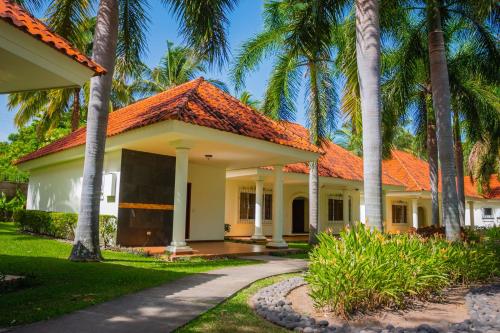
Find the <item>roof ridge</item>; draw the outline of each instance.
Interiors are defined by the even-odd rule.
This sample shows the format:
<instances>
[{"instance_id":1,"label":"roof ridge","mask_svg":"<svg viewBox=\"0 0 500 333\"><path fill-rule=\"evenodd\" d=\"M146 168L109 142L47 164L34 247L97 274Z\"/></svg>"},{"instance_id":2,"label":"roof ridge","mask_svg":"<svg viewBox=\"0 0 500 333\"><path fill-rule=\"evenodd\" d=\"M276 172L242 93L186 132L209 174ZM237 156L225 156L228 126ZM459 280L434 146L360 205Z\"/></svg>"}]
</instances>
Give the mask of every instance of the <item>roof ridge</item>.
<instances>
[{"instance_id":1,"label":"roof ridge","mask_svg":"<svg viewBox=\"0 0 500 333\"><path fill-rule=\"evenodd\" d=\"M408 169L401 160L396 153L394 155L396 159L403 168L407 174L415 184L418 188L422 189L422 185L421 187L420 185L409 171ZM395 153L403 152L399 150L394 150ZM413 154L409 154L411 155L416 158Z\"/></svg>"},{"instance_id":2,"label":"roof ridge","mask_svg":"<svg viewBox=\"0 0 500 333\"><path fill-rule=\"evenodd\" d=\"M179 87L188 83L194 84L194 86L184 93L183 96L184 101L177 107L175 113L179 121L182 117L183 115L182 113L186 111L187 107L187 105L192 96L196 93L201 84L205 81L203 77L202 76L198 78L197 79L186 82L180 85L173 87L175 88ZM168 89L163 92L165 92L169 91L169 89Z\"/></svg>"}]
</instances>

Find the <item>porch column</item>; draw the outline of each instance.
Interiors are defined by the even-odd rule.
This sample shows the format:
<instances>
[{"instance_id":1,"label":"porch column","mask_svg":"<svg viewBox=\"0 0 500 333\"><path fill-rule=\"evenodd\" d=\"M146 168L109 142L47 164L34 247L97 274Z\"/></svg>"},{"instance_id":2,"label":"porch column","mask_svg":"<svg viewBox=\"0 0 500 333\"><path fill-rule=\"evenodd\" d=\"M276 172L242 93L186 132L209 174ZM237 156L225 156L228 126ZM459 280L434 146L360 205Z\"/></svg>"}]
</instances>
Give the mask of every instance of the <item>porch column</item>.
<instances>
[{"instance_id":1,"label":"porch column","mask_svg":"<svg viewBox=\"0 0 500 333\"><path fill-rule=\"evenodd\" d=\"M474 211L474 203L473 201L469 201L469 209L470 221L470 225L473 226L475 225L475 219L474 221L475 216Z\"/></svg>"},{"instance_id":2,"label":"porch column","mask_svg":"<svg viewBox=\"0 0 500 333\"><path fill-rule=\"evenodd\" d=\"M273 201L273 234L271 242L267 243L267 247L276 248L285 248L289 247L283 238L283 174L282 165L274 165L274 178Z\"/></svg>"},{"instance_id":3,"label":"porch column","mask_svg":"<svg viewBox=\"0 0 500 333\"><path fill-rule=\"evenodd\" d=\"M413 227L417 230L419 226L418 221L418 199L412 199L412 215Z\"/></svg>"},{"instance_id":4,"label":"porch column","mask_svg":"<svg viewBox=\"0 0 500 333\"><path fill-rule=\"evenodd\" d=\"M251 238L253 240L264 240L267 238L263 234L262 228L263 202L263 186L264 182L263 179L258 178L256 181L255 202L255 226L254 233Z\"/></svg>"},{"instance_id":5,"label":"porch column","mask_svg":"<svg viewBox=\"0 0 500 333\"><path fill-rule=\"evenodd\" d=\"M185 243L185 238L186 209L188 178L188 157L189 147L177 146L176 149L175 185L174 190L174 202L173 225L172 240L170 246L167 247L167 251L171 253L181 253L192 252L192 249Z\"/></svg>"},{"instance_id":6,"label":"porch column","mask_svg":"<svg viewBox=\"0 0 500 333\"><path fill-rule=\"evenodd\" d=\"M343 222L344 226L348 226L350 224L349 217L349 198L348 193L345 189L342 193L343 205Z\"/></svg>"}]
</instances>

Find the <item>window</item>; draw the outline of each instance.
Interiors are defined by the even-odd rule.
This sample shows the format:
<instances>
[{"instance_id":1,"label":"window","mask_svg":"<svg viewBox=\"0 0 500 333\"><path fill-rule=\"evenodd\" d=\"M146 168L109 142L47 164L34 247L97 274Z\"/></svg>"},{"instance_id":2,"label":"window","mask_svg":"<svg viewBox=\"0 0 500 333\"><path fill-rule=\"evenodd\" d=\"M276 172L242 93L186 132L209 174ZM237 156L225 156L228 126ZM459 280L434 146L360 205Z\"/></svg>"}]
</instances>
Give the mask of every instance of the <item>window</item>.
<instances>
[{"instance_id":1,"label":"window","mask_svg":"<svg viewBox=\"0 0 500 333\"><path fill-rule=\"evenodd\" d=\"M407 206L402 204L396 204L392 205L392 223L395 224L406 224L407 222Z\"/></svg>"},{"instance_id":2,"label":"window","mask_svg":"<svg viewBox=\"0 0 500 333\"><path fill-rule=\"evenodd\" d=\"M493 218L493 209L490 207L486 208L483 208L483 218Z\"/></svg>"},{"instance_id":3,"label":"window","mask_svg":"<svg viewBox=\"0 0 500 333\"><path fill-rule=\"evenodd\" d=\"M250 190L240 190L240 200L239 204L240 212L240 220L255 220L255 209L256 197L255 193ZM265 190L263 197L263 213L263 220L272 221L272 194Z\"/></svg>"},{"instance_id":4,"label":"window","mask_svg":"<svg viewBox=\"0 0 500 333\"><path fill-rule=\"evenodd\" d=\"M255 217L255 193L245 192L240 192L240 220L253 220Z\"/></svg>"},{"instance_id":5,"label":"window","mask_svg":"<svg viewBox=\"0 0 500 333\"><path fill-rule=\"evenodd\" d=\"M264 200L263 215L264 220L272 220L272 194L268 193L265 193L264 196Z\"/></svg>"},{"instance_id":6,"label":"window","mask_svg":"<svg viewBox=\"0 0 500 333\"><path fill-rule=\"evenodd\" d=\"M328 220L331 221L343 221L343 200L341 199L329 198L328 201Z\"/></svg>"}]
</instances>

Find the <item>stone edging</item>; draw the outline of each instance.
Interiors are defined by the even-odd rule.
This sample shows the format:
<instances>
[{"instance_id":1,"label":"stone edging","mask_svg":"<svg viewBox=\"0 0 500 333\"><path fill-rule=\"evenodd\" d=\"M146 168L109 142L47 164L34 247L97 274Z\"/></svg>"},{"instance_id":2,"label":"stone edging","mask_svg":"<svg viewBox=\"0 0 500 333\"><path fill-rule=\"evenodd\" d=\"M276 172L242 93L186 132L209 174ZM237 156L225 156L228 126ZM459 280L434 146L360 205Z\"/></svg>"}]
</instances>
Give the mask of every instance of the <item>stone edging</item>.
<instances>
[{"instance_id":1,"label":"stone edging","mask_svg":"<svg viewBox=\"0 0 500 333\"><path fill-rule=\"evenodd\" d=\"M347 325L339 326L333 326L326 320L316 321L314 318L295 312L291 306L291 302L285 298L291 291L306 284L305 280L301 277L294 277L274 284L259 290L252 298L252 303L257 314L269 321L277 325L297 332L312 333L328 333L351 332L351 328ZM491 297L500 292L500 284L493 284L493 285L472 289L466 296L466 300L471 318L460 323L450 325L447 332L498 332L497 329L500 329L500 310L493 306ZM428 325L424 324L412 329L408 328L399 328L389 325L384 329L377 328L371 329L363 329L359 333L371 333L379 332L383 333L398 332L436 333L440 331Z\"/></svg>"}]
</instances>

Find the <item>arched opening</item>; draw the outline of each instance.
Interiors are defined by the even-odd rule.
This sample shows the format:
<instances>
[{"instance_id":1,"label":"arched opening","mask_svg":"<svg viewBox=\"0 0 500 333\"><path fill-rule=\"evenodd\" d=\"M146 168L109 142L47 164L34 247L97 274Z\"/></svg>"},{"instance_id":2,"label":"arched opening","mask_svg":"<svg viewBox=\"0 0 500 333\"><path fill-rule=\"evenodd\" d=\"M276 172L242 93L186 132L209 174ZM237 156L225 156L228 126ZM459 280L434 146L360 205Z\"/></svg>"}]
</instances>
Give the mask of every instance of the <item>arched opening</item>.
<instances>
[{"instance_id":1,"label":"arched opening","mask_svg":"<svg viewBox=\"0 0 500 333\"><path fill-rule=\"evenodd\" d=\"M307 198L303 197L298 197L293 200L292 205L292 233L304 233L308 232L308 202Z\"/></svg>"},{"instance_id":2,"label":"arched opening","mask_svg":"<svg viewBox=\"0 0 500 333\"><path fill-rule=\"evenodd\" d=\"M427 225L426 221L426 217L425 210L423 207L418 207L418 227L421 228L426 226Z\"/></svg>"}]
</instances>

